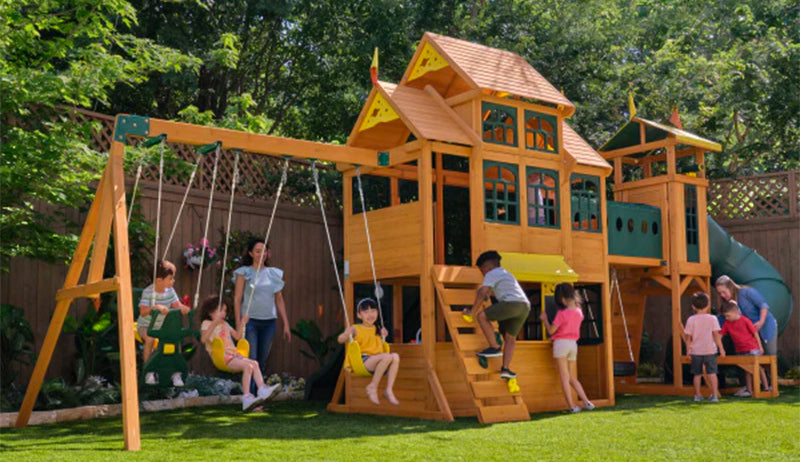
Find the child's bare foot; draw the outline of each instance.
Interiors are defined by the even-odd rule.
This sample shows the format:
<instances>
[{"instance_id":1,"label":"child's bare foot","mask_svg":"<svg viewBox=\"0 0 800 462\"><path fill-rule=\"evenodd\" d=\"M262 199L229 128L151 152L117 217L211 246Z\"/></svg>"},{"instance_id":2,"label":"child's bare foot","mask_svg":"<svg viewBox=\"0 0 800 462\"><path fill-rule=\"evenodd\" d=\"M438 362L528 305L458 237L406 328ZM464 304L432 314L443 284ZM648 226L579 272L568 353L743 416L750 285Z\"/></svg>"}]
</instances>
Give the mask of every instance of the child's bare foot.
<instances>
[{"instance_id":1,"label":"child's bare foot","mask_svg":"<svg viewBox=\"0 0 800 462\"><path fill-rule=\"evenodd\" d=\"M371 402L377 405L381 404L378 397L378 393L377 386L370 385L366 387L366 392L368 397Z\"/></svg>"},{"instance_id":2,"label":"child's bare foot","mask_svg":"<svg viewBox=\"0 0 800 462\"><path fill-rule=\"evenodd\" d=\"M385 390L383 394L388 401L392 404L395 405L399 405L399 401L397 399L389 389Z\"/></svg>"}]
</instances>

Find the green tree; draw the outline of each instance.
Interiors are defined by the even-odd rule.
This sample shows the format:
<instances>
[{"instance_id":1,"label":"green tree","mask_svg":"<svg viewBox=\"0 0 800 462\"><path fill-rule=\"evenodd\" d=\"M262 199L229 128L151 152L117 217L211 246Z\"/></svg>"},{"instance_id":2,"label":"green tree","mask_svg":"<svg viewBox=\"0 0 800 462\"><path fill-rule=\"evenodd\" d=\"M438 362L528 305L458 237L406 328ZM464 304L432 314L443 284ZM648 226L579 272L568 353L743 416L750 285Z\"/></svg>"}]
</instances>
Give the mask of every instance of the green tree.
<instances>
[{"instance_id":1,"label":"green tree","mask_svg":"<svg viewBox=\"0 0 800 462\"><path fill-rule=\"evenodd\" d=\"M0 235L3 241L0 247L0 268L8 270L8 258L21 256L53 261L64 261L69 257L77 240L77 225L68 219L65 210L85 208L92 193L91 182L97 179L104 163L104 156L89 147L93 126L75 120L64 106L90 107L96 104L108 104L108 93L117 85L131 86L143 83L151 73L191 68L197 64L194 59L123 31L136 23L135 10L124 0L72 0L67 2L51 0L19 0L0 4L0 93L2 97L2 138L0 162L0 200L3 204L0 219Z\"/></svg>"}]
</instances>

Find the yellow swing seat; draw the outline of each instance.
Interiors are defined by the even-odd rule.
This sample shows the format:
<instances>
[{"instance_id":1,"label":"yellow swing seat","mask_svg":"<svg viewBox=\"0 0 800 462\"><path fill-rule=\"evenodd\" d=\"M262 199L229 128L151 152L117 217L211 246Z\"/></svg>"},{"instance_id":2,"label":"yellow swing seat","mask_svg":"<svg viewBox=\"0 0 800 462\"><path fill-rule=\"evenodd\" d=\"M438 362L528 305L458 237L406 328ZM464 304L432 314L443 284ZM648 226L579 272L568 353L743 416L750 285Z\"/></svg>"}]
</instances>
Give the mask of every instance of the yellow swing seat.
<instances>
[{"instance_id":1,"label":"yellow swing seat","mask_svg":"<svg viewBox=\"0 0 800 462\"><path fill-rule=\"evenodd\" d=\"M365 368L363 361L360 346L355 340L351 340L347 345L344 367L349 370L354 374L361 377L371 377L373 374ZM383 342L383 353L390 353L390 346L387 342Z\"/></svg>"},{"instance_id":2,"label":"yellow swing seat","mask_svg":"<svg viewBox=\"0 0 800 462\"><path fill-rule=\"evenodd\" d=\"M214 365L217 369L226 372L233 372L227 367L225 359L225 351L224 344L221 338L216 338L212 340L212 349L211 358ZM249 357L249 342L245 339L240 339L237 343L237 353L244 357Z\"/></svg>"}]
</instances>

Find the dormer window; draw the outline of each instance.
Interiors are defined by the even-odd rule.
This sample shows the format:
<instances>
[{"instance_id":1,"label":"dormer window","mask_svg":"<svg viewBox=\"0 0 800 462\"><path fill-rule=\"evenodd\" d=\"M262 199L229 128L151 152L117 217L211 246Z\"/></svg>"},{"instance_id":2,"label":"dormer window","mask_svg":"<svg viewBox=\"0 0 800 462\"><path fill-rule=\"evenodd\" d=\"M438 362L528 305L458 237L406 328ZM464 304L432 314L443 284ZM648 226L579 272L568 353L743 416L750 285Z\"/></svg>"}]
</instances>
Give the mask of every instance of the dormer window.
<instances>
[{"instance_id":1,"label":"dormer window","mask_svg":"<svg viewBox=\"0 0 800 462\"><path fill-rule=\"evenodd\" d=\"M492 143L510 146L517 146L517 113L515 108L487 102L482 102L482 118L483 122L482 127L484 141Z\"/></svg>"},{"instance_id":2,"label":"dormer window","mask_svg":"<svg viewBox=\"0 0 800 462\"><path fill-rule=\"evenodd\" d=\"M525 112L525 137L526 149L549 153L558 153L558 148L557 117L527 110Z\"/></svg>"}]
</instances>

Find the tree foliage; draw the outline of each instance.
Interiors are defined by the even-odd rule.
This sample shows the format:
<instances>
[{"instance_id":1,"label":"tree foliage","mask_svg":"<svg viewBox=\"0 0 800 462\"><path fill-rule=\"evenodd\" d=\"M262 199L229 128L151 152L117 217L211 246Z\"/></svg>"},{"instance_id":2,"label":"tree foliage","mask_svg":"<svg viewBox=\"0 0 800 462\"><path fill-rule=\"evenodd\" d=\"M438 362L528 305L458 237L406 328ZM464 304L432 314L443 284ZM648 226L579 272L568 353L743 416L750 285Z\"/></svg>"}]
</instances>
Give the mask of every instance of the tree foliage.
<instances>
[{"instance_id":1,"label":"tree foliage","mask_svg":"<svg viewBox=\"0 0 800 462\"><path fill-rule=\"evenodd\" d=\"M71 121L58 106L70 105L111 112L128 112L218 124L252 131L344 143L371 87L368 70L373 47L380 48L380 75L383 80L399 81L424 30L482 43L519 53L578 106L570 123L597 148L627 119L626 95L632 90L642 117L664 122L676 104L687 129L724 144L725 152L708 158L711 177L730 176L800 167L800 92L800 7L788 0L744 0L736 2L687 2L683 0L442 0L174 0L166 3L147 0L17 0L0 5L0 91L2 95L2 160L0 164L2 256L27 255L57 259L76 241L66 217L42 213L42 204L82 208L104 159L87 147L88 127Z\"/></svg>"},{"instance_id":2,"label":"tree foliage","mask_svg":"<svg viewBox=\"0 0 800 462\"><path fill-rule=\"evenodd\" d=\"M90 182L97 179L105 158L90 149L91 126L74 120L63 106L88 107L108 103L109 91L120 85L131 88L146 81L150 73L156 71L178 71L195 66L197 60L123 31L136 23L136 12L130 4L121 0L37 0L19 0L0 4L0 93L2 97L2 156L0 160L0 199L2 203L0 230L3 242L0 248L1 269L8 270L8 257L25 256L54 261L67 259L77 240L76 227L64 210L85 208L92 191Z\"/></svg>"},{"instance_id":3,"label":"tree foliage","mask_svg":"<svg viewBox=\"0 0 800 462\"><path fill-rule=\"evenodd\" d=\"M136 33L201 58L203 63L195 79L188 72L159 74L146 88L139 86L135 102L129 97L120 99L119 110L135 110L173 118L181 108L192 105L223 118L228 106L244 93L253 98L255 110L271 120L267 132L309 139L345 140L370 88L368 70L372 47L379 46L381 79L398 82L422 33L427 30L518 52L579 107L571 122L595 147L601 145L627 119L627 92L634 92L641 116L664 122L676 104L687 129L723 143L726 152L708 159L712 177L797 168L800 142L798 82L800 78L800 10L792 1L778 0L727 2L686 2L682 0L572 0L568 1L498 0L437 1L427 0L383 0L369 3L356 0L200 0L163 3L134 0L142 20ZM156 90L167 84L172 91Z\"/></svg>"}]
</instances>

